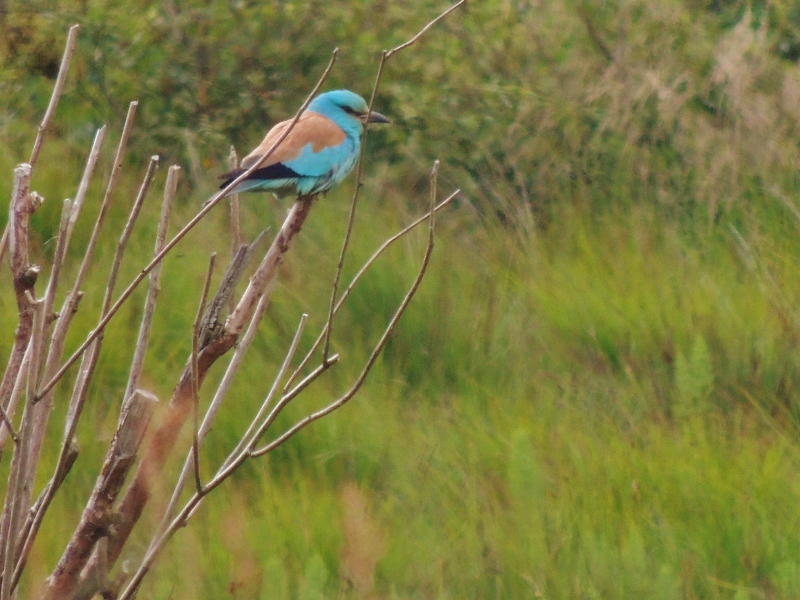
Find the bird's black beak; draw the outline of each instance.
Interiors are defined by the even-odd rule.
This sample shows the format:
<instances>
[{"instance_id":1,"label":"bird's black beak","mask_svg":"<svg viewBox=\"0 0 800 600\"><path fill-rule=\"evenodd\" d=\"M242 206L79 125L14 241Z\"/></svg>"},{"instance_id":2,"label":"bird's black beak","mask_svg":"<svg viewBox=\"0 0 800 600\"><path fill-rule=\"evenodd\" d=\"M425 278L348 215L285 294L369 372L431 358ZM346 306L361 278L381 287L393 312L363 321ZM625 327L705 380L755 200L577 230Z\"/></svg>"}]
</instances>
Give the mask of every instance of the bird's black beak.
<instances>
[{"instance_id":1,"label":"bird's black beak","mask_svg":"<svg viewBox=\"0 0 800 600\"><path fill-rule=\"evenodd\" d=\"M377 112L373 111L368 116L367 122L372 123L383 123L387 124L391 122L387 117Z\"/></svg>"}]
</instances>

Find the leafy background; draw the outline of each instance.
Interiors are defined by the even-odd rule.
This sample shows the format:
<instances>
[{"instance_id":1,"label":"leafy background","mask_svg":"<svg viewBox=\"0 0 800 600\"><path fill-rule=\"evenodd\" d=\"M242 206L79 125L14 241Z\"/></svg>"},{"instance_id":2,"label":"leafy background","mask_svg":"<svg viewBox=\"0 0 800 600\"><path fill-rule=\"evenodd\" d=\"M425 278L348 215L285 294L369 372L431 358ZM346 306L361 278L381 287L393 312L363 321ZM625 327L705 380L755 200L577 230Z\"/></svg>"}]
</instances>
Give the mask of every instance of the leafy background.
<instances>
[{"instance_id":1,"label":"leafy background","mask_svg":"<svg viewBox=\"0 0 800 600\"><path fill-rule=\"evenodd\" d=\"M442 160L441 189L464 188L464 198L440 220L437 250L428 277L359 398L243 472L209 500L192 524L175 538L141 594L155 598L795 598L800 594L799 323L798 129L800 116L800 4L794 1L488 0L467 5L390 63L376 105L394 124L370 135L364 191L348 273L425 205L430 164ZM0 183L0 194L9 197L13 165L26 159L50 93L68 25L82 24L68 85L35 175L33 186L49 200L35 217L38 257L48 265L61 198L73 196L95 127L108 122L111 139L104 151L104 178L129 100L141 102L124 178L76 325L86 332L96 320L102 282L127 207L150 154L185 168L173 227L188 220L215 187L232 142L243 152L257 143L268 125L293 113L338 45L341 55L328 85L369 94L381 50L406 40L446 6L439 3L218 1L4 0L0 4ZM291 256L250 359L203 454L209 472L231 446L274 372L301 311L310 312L310 332L323 323L330 284L347 215L352 180L320 201ZM31 596L52 568L76 522L115 424L142 301L138 296L111 326L81 437L81 457L44 525L23 585ZM227 252L225 210L217 210L169 259L147 368L147 386L165 400L189 351L192 316L209 252ZM412 277L424 243L422 234L391 252L355 291L334 342L346 361L278 424L285 426L347 385ZM287 202L254 195L243 200L247 237L280 222ZM2 271L0 360L7 356L16 317L8 272ZM132 278L153 246L151 224L137 231L125 273ZM95 183L86 211L97 210L102 182ZM75 232L85 241L93 218L87 213ZM144 212L151 223L158 210L155 192Z\"/></svg>"}]
</instances>

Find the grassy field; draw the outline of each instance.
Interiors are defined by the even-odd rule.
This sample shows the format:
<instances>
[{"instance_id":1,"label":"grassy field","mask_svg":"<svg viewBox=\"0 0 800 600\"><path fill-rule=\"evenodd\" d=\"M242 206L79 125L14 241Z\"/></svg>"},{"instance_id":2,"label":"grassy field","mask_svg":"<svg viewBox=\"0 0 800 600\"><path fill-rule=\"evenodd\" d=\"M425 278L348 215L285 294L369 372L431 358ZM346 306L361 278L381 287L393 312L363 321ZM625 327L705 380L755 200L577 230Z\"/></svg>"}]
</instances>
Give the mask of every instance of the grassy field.
<instances>
[{"instance_id":1,"label":"grassy field","mask_svg":"<svg viewBox=\"0 0 800 600\"><path fill-rule=\"evenodd\" d=\"M629 3L612 8L563 1L542 10L541 20L499 1L479 6L446 32L484 32L486 62L473 63L484 87L459 94L454 75L443 84L460 126L476 122L474 148L452 135L441 111L425 120L395 98L400 131L375 138L346 279L382 240L423 211L428 156L453 144L452 155L443 154L442 195L458 184L469 192L441 215L433 260L426 280L361 392L347 407L310 427L264 459L250 464L210 498L189 527L179 532L147 581L140 597L181 599L456 598L787 599L800 597L800 350L800 212L797 143L800 74L782 42L793 43L791 3L700 9L692 3ZM323 323L352 188L345 185L318 202L287 263L253 351L202 454L209 475L265 394L302 311L310 314L305 348ZM96 385L80 432L81 457L46 520L23 583L31 597L54 565L71 533L117 421L120 395L143 301L140 294L110 325ZM334 342L344 361L278 421L282 429L348 386L414 275L424 248L425 232L418 232L388 252L356 289L341 317ZM189 353L191 326L209 252L228 253L226 212L220 207L168 258L144 384L166 400ZM61 124L46 145L33 185L49 200L35 217L36 253L46 265L52 251L61 198L73 196L89 130ZM200 146L197 171L180 145L168 148L186 167L172 231L191 217L212 189L220 152ZM36 122L6 108L0 120L0 194L9 197L12 167L26 157ZM97 289L110 260L125 211L114 210L75 327L89 331L101 304ZM247 239L281 222L288 202L255 195L242 198ZM150 251L159 192L152 192L121 281L132 279ZM0 362L5 362L16 318L8 273L0 272ZM127 209L136 185L150 132L136 141L117 204ZM393 98L409 97L398 81L448 43L443 35L387 80ZM457 112L480 91L497 122ZM147 511L130 554L135 559L157 517L158 502ZM75 235L85 240L99 202L99 182ZM506 87L486 74L493 66L521 71ZM421 80L425 99L442 92L430 88L440 74L432 64ZM64 120L74 124L83 110L78 94ZM524 49L524 34L537 35L537 49ZM509 63L499 66L489 58L505 51ZM606 63L603 44L618 58ZM68 269L77 269L78 244ZM430 138L412 132L416 122Z\"/></svg>"}]
</instances>

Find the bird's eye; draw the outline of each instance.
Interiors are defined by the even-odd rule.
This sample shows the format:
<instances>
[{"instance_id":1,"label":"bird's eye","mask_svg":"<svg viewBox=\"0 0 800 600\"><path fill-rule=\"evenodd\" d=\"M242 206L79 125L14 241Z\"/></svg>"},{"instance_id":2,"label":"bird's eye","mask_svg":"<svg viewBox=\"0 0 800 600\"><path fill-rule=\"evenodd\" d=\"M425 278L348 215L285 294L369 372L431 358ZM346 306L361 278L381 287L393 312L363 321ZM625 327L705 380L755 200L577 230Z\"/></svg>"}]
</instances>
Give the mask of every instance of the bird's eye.
<instances>
[{"instance_id":1,"label":"bird's eye","mask_svg":"<svg viewBox=\"0 0 800 600\"><path fill-rule=\"evenodd\" d=\"M358 116L358 114L355 110L348 106L342 106L343 110L347 113L356 116Z\"/></svg>"}]
</instances>

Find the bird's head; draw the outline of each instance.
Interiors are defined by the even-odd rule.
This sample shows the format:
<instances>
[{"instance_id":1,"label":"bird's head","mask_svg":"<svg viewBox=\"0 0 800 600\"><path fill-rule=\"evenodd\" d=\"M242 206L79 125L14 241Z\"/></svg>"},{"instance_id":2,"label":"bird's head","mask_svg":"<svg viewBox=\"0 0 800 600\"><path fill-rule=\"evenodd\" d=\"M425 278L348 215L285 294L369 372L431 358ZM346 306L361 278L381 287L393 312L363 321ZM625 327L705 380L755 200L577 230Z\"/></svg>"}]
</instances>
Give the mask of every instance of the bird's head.
<instances>
[{"instance_id":1,"label":"bird's head","mask_svg":"<svg viewBox=\"0 0 800 600\"><path fill-rule=\"evenodd\" d=\"M335 90L318 95L309 105L308 110L321 114L335 121L340 117L355 119L362 125L368 123L390 123L389 119L383 115L374 111L370 112L366 101L359 95L347 90Z\"/></svg>"}]
</instances>

